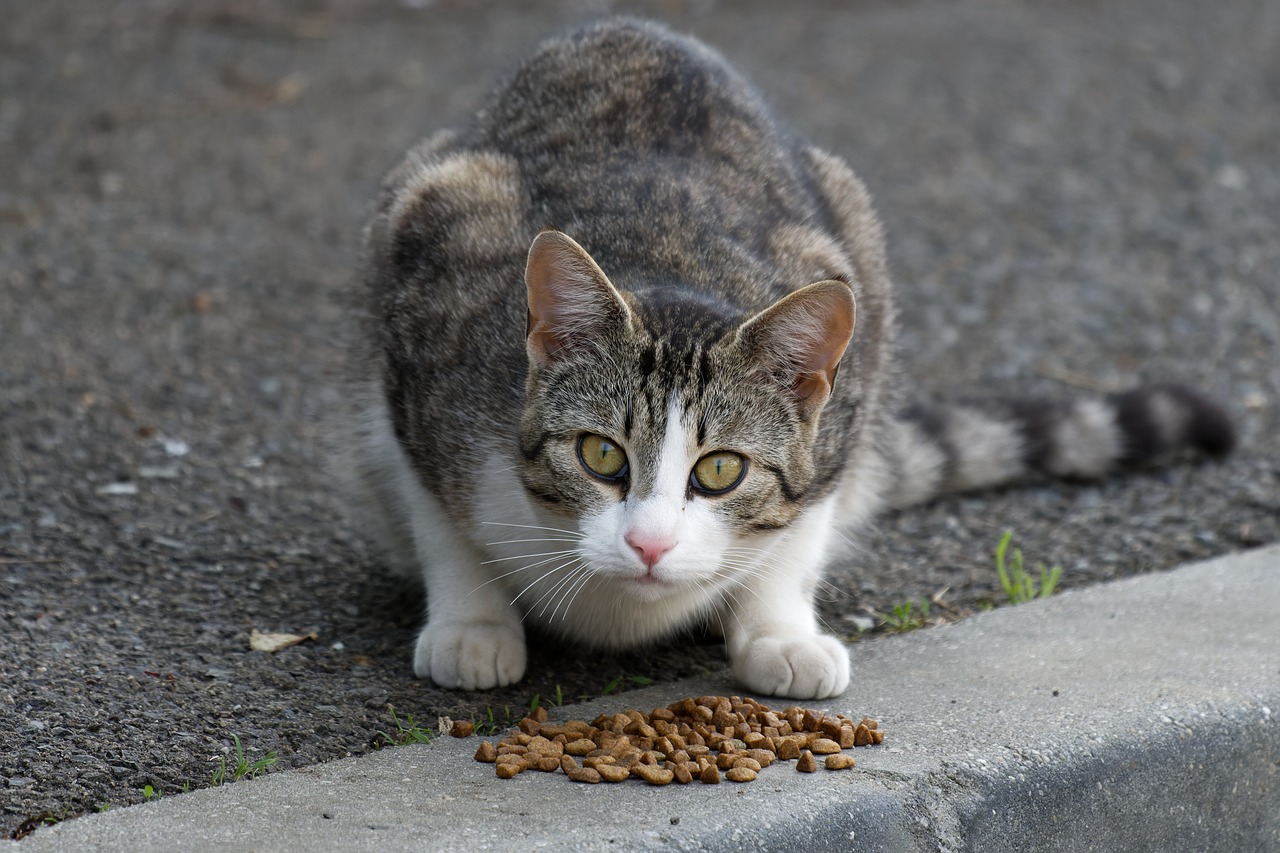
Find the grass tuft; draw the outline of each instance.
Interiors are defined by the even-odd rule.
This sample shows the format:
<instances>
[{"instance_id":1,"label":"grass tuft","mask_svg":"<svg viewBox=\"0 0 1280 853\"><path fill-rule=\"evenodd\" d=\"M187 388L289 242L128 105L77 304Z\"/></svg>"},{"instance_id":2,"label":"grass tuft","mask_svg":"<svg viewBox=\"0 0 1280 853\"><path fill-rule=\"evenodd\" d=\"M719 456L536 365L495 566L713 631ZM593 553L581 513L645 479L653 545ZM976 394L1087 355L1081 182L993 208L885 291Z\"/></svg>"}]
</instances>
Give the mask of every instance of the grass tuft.
<instances>
[{"instance_id":1,"label":"grass tuft","mask_svg":"<svg viewBox=\"0 0 1280 853\"><path fill-rule=\"evenodd\" d=\"M1011 530L1006 530L995 551L996 568L1002 587L1009 602L1015 605L1039 598L1047 598L1053 593L1061 577L1061 567L1055 565L1049 570L1042 564L1037 564L1038 578L1025 570L1022 551L1014 547L1011 557L1006 561L1008 549L1013 535Z\"/></svg>"}]
</instances>

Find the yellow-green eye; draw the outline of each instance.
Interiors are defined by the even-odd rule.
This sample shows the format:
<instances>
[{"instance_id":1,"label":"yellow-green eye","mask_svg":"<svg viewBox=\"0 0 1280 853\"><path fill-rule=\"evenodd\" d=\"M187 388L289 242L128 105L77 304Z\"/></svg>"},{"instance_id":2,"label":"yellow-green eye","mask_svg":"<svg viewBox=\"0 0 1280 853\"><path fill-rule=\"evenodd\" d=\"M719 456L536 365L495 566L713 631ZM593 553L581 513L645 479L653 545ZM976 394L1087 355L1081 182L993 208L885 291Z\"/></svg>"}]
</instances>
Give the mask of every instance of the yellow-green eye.
<instances>
[{"instance_id":1,"label":"yellow-green eye","mask_svg":"<svg viewBox=\"0 0 1280 853\"><path fill-rule=\"evenodd\" d=\"M619 479L627 474L627 460L623 450L606 437L590 434L580 438L578 444L578 452L581 463L590 472L599 477L610 480Z\"/></svg>"},{"instance_id":2,"label":"yellow-green eye","mask_svg":"<svg viewBox=\"0 0 1280 853\"><path fill-rule=\"evenodd\" d=\"M746 471L746 460L739 454L726 451L720 451L703 456L695 465L692 474L693 485L701 491L712 494L724 493L736 487L741 481Z\"/></svg>"}]
</instances>

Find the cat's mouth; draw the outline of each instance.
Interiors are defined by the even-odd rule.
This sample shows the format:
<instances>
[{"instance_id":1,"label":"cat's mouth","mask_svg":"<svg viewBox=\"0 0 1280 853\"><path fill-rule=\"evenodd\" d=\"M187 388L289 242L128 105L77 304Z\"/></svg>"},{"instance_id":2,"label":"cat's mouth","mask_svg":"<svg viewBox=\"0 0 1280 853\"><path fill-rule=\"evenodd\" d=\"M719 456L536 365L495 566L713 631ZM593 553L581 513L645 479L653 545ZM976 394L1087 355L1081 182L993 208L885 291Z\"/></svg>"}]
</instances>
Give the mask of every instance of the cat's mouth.
<instances>
[{"instance_id":1,"label":"cat's mouth","mask_svg":"<svg viewBox=\"0 0 1280 853\"><path fill-rule=\"evenodd\" d=\"M678 586L673 581L651 570L650 570L644 573L633 576L625 580L624 584L633 595L643 600L655 600L669 596Z\"/></svg>"}]
</instances>

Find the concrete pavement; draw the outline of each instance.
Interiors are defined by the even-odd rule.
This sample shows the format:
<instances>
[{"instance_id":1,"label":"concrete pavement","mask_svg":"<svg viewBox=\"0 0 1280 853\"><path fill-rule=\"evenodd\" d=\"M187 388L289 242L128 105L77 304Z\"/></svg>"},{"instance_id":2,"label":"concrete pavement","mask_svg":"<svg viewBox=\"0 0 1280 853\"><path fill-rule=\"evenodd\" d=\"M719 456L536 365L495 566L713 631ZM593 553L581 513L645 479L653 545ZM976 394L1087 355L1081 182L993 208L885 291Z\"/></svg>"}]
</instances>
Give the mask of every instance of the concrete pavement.
<instances>
[{"instance_id":1,"label":"concrete pavement","mask_svg":"<svg viewBox=\"0 0 1280 853\"><path fill-rule=\"evenodd\" d=\"M471 758L478 740L442 737L429 745L403 747L72 820L0 847L26 853L113 851L609 850L662 849L1089 851L1279 850L1280 838L1280 548L1272 547L991 611L957 624L865 641L854 647L854 684L844 696L814 706L879 719L888 736L882 746L856 749L857 768L844 772L796 773L793 762L777 762L752 783L651 787L637 782L590 786L571 783L562 775L527 773L505 782ZM737 692L732 684L699 679L557 709L551 719L590 718L601 712L658 706L687 695Z\"/></svg>"}]
</instances>

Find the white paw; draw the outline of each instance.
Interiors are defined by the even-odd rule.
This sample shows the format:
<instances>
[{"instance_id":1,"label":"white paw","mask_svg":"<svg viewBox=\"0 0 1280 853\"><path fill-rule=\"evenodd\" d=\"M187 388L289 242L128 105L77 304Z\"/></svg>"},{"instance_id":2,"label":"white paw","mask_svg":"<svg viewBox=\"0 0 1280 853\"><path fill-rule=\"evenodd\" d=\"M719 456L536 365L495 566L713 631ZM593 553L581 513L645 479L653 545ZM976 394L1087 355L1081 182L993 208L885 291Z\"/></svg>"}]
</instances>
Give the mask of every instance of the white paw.
<instances>
[{"instance_id":1,"label":"white paw","mask_svg":"<svg viewBox=\"0 0 1280 853\"><path fill-rule=\"evenodd\" d=\"M777 695L800 699L819 699L841 694L849 684L849 659L847 649L833 637L813 634L790 637L763 637L751 640L743 653L734 657L731 663L734 674L745 687L762 694Z\"/></svg>"},{"instance_id":2,"label":"white paw","mask_svg":"<svg viewBox=\"0 0 1280 853\"><path fill-rule=\"evenodd\" d=\"M526 645L520 624L489 622L466 623L456 622L428 622L418 639L414 657L414 672L420 678L429 679L439 686L452 689L480 690L513 684L523 677L526 667Z\"/></svg>"}]
</instances>

